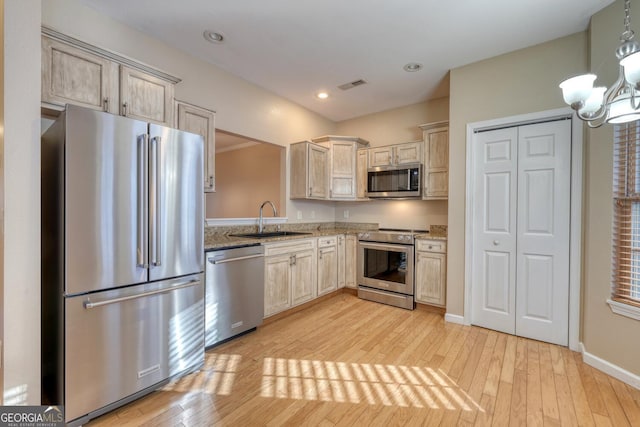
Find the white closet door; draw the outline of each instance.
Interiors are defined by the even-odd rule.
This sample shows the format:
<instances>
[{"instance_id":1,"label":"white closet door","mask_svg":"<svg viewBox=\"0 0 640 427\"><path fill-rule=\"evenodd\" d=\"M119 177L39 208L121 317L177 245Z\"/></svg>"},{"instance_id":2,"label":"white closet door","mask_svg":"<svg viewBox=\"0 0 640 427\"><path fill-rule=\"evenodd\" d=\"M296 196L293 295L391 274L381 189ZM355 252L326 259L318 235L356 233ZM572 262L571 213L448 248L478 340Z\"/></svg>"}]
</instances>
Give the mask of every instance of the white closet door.
<instances>
[{"instance_id":1,"label":"white closet door","mask_svg":"<svg viewBox=\"0 0 640 427\"><path fill-rule=\"evenodd\" d=\"M554 122L520 126L518 138L518 206L517 247L516 334L522 336L562 345L568 345L569 269L570 193L571 123L568 119Z\"/></svg>"},{"instance_id":2,"label":"white closet door","mask_svg":"<svg viewBox=\"0 0 640 427\"><path fill-rule=\"evenodd\" d=\"M506 128L477 134L475 146L474 213L474 249L472 304L472 323L481 326L511 334L515 334L516 226L517 172L517 128Z\"/></svg>"}]
</instances>

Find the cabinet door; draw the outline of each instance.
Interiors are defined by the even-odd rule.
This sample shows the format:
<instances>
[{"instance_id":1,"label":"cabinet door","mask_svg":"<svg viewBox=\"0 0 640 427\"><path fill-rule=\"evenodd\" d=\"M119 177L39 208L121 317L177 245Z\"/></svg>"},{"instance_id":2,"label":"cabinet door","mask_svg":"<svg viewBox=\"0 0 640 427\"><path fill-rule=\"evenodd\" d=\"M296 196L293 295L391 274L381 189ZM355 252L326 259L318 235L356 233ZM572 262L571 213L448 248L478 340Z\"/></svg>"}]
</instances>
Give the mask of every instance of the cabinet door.
<instances>
[{"instance_id":1,"label":"cabinet door","mask_svg":"<svg viewBox=\"0 0 640 427\"><path fill-rule=\"evenodd\" d=\"M41 91L42 101L62 107L68 103L106 112L118 113L118 64L107 59L43 36L42 41L42 86Z\"/></svg>"},{"instance_id":2,"label":"cabinet door","mask_svg":"<svg viewBox=\"0 0 640 427\"><path fill-rule=\"evenodd\" d=\"M309 250L294 254L293 263L291 272L292 302L293 306L306 302L314 298L316 294L315 273L315 251Z\"/></svg>"},{"instance_id":3,"label":"cabinet door","mask_svg":"<svg viewBox=\"0 0 640 427\"><path fill-rule=\"evenodd\" d=\"M393 152L391 145L386 147L372 148L368 150L369 152L369 167L386 166L391 165L393 160L392 156Z\"/></svg>"},{"instance_id":4,"label":"cabinet door","mask_svg":"<svg viewBox=\"0 0 640 427\"><path fill-rule=\"evenodd\" d=\"M203 167L204 173L204 192L215 192L215 112L191 105L186 103L177 102L177 128L183 130L204 136L204 148L203 155L204 163Z\"/></svg>"},{"instance_id":5,"label":"cabinet door","mask_svg":"<svg viewBox=\"0 0 640 427\"><path fill-rule=\"evenodd\" d=\"M120 91L121 115L145 121L148 121L171 126L173 124L172 115L172 108L174 92L174 85L170 82L134 69L122 66L120 68Z\"/></svg>"},{"instance_id":6,"label":"cabinet door","mask_svg":"<svg viewBox=\"0 0 640 427\"><path fill-rule=\"evenodd\" d=\"M413 142L401 144L394 146L395 164L399 164L420 163L422 160L422 142Z\"/></svg>"},{"instance_id":7,"label":"cabinet door","mask_svg":"<svg viewBox=\"0 0 640 427\"><path fill-rule=\"evenodd\" d=\"M337 281L338 277L337 270L337 246L331 246L318 249L318 296L322 295L337 289Z\"/></svg>"},{"instance_id":8,"label":"cabinet door","mask_svg":"<svg viewBox=\"0 0 640 427\"><path fill-rule=\"evenodd\" d=\"M356 147L354 142L333 142L331 145L331 176L330 197L333 199L355 199L356 195L355 181L356 175Z\"/></svg>"},{"instance_id":9,"label":"cabinet door","mask_svg":"<svg viewBox=\"0 0 640 427\"><path fill-rule=\"evenodd\" d=\"M356 199L366 199L367 183L368 153L368 149L357 149L356 174Z\"/></svg>"},{"instance_id":10,"label":"cabinet door","mask_svg":"<svg viewBox=\"0 0 640 427\"><path fill-rule=\"evenodd\" d=\"M345 239L345 286L353 289L357 288L357 240L355 236L351 235L347 235Z\"/></svg>"},{"instance_id":11,"label":"cabinet door","mask_svg":"<svg viewBox=\"0 0 640 427\"><path fill-rule=\"evenodd\" d=\"M291 256L287 254L277 256L265 257L265 282L264 309L265 317L283 311L291 306L290 291L291 276L290 275L291 266L293 262Z\"/></svg>"},{"instance_id":12,"label":"cabinet door","mask_svg":"<svg viewBox=\"0 0 640 427\"><path fill-rule=\"evenodd\" d=\"M339 289L346 287L346 241L344 235L339 235L337 240L338 244L337 261L337 270L338 280L337 285Z\"/></svg>"},{"instance_id":13,"label":"cabinet door","mask_svg":"<svg viewBox=\"0 0 640 427\"><path fill-rule=\"evenodd\" d=\"M309 144L308 153L308 167L309 197L314 198L320 198L325 199L329 197L328 173L329 167L328 160L329 149L313 144Z\"/></svg>"},{"instance_id":14,"label":"cabinet door","mask_svg":"<svg viewBox=\"0 0 640 427\"><path fill-rule=\"evenodd\" d=\"M432 129L425 132L425 140L424 187L424 198L446 199L448 196L448 173L449 153L448 128Z\"/></svg>"},{"instance_id":15,"label":"cabinet door","mask_svg":"<svg viewBox=\"0 0 640 427\"><path fill-rule=\"evenodd\" d=\"M446 257L445 254L425 252L416 252L416 301L418 302L442 306L445 306Z\"/></svg>"}]
</instances>

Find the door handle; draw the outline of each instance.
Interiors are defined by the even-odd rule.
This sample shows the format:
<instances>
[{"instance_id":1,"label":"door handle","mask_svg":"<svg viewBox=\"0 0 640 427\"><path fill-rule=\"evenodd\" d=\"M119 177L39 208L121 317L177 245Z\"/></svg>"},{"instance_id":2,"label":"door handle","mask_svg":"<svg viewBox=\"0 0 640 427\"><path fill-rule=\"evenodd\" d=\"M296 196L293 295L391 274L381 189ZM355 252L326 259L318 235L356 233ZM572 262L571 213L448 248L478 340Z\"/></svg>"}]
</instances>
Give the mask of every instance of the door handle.
<instances>
[{"instance_id":1,"label":"door handle","mask_svg":"<svg viewBox=\"0 0 640 427\"><path fill-rule=\"evenodd\" d=\"M85 309L91 309L106 305L112 304L145 297L169 292L194 286L200 284L200 280L195 280L195 279L169 288L165 288L152 291L144 292L138 294L106 300L95 302L91 302L90 300L86 300L83 304Z\"/></svg>"},{"instance_id":2,"label":"door handle","mask_svg":"<svg viewBox=\"0 0 640 427\"><path fill-rule=\"evenodd\" d=\"M138 161L137 182L138 186L137 203L137 267L148 268L148 256L147 252L148 238L148 206L147 202L148 196L148 134L138 136Z\"/></svg>"},{"instance_id":3,"label":"door handle","mask_svg":"<svg viewBox=\"0 0 640 427\"><path fill-rule=\"evenodd\" d=\"M108 112L109 108L108 110L109 101L108 97L105 97L103 100L103 111Z\"/></svg>"},{"instance_id":4,"label":"door handle","mask_svg":"<svg viewBox=\"0 0 640 427\"><path fill-rule=\"evenodd\" d=\"M497 240L494 240L493 243L494 246L497 246L501 243Z\"/></svg>"},{"instance_id":5,"label":"door handle","mask_svg":"<svg viewBox=\"0 0 640 427\"><path fill-rule=\"evenodd\" d=\"M151 264L154 266L161 266L161 260L162 256L161 251L160 220L161 222L160 211L160 196L159 185L161 172L160 171L160 163L159 146L162 139L158 136L151 138L150 173L151 178L150 185L150 205L151 237L150 245L151 249Z\"/></svg>"},{"instance_id":6,"label":"door handle","mask_svg":"<svg viewBox=\"0 0 640 427\"><path fill-rule=\"evenodd\" d=\"M124 102L122 105L122 116L127 116L127 102Z\"/></svg>"},{"instance_id":7,"label":"door handle","mask_svg":"<svg viewBox=\"0 0 640 427\"><path fill-rule=\"evenodd\" d=\"M212 258L208 258L208 262L215 265L220 264L237 261L244 260L252 259L261 257L265 256L262 254L258 254L254 255L250 255L238 257L230 258L218 259Z\"/></svg>"}]
</instances>

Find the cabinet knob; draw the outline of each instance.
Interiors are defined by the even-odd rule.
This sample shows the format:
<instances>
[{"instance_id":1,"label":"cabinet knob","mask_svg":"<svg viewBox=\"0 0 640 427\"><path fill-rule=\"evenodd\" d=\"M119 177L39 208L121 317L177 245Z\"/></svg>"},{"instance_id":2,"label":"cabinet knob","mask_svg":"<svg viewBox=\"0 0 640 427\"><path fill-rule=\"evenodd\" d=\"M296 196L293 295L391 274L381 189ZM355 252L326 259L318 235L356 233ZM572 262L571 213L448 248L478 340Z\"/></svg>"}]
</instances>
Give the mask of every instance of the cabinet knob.
<instances>
[{"instance_id":1,"label":"cabinet knob","mask_svg":"<svg viewBox=\"0 0 640 427\"><path fill-rule=\"evenodd\" d=\"M433 245L429 245L428 248L429 249L433 249Z\"/></svg>"},{"instance_id":2,"label":"cabinet knob","mask_svg":"<svg viewBox=\"0 0 640 427\"><path fill-rule=\"evenodd\" d=\"M106 112L108 112L109 108L108 107L109 101L108 97L105 97L103 100L103 110Z\"/></svg>"},{"instance_id":3,"label":"cabinet knob","mask_svg":"<svg viewBox=\"0 0 640 427\"><path fill-rule=\"evenodd\" d=\"M123 116L127 116L127 102L124 102L122 105L122 114Z\"/></svg>"}]
</instances>

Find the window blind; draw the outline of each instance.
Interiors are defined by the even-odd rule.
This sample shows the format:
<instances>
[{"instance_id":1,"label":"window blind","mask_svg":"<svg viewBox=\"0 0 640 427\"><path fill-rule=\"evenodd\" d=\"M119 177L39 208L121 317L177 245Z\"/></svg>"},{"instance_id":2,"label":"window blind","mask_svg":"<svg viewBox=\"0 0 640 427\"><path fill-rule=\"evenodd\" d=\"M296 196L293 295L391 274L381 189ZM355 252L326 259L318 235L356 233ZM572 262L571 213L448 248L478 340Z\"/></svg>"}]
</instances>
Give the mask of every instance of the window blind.
<instances>
[{"instance_id":1,"label":"window blind","mask_svg":"<svg viewBox=\"0 0 640 427\"><path fill-rule=\"evenodd\" d=\"M634 122L615 126L614 131L613 207L613 237L612 300L640 307L640 121Z\"/></svg>"}]
</instances>

